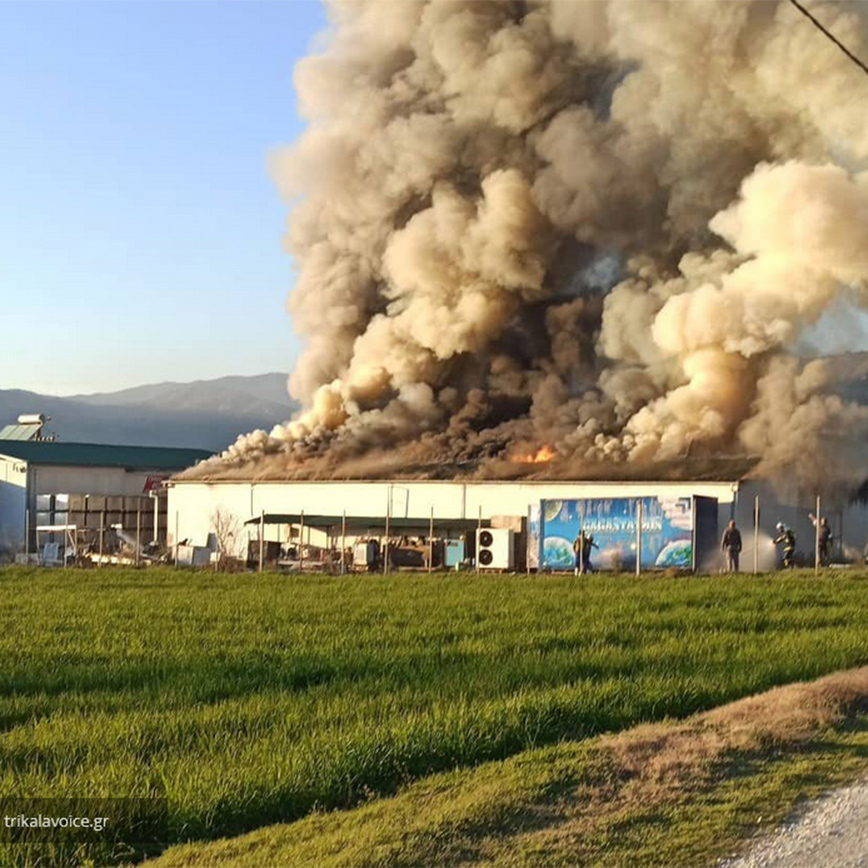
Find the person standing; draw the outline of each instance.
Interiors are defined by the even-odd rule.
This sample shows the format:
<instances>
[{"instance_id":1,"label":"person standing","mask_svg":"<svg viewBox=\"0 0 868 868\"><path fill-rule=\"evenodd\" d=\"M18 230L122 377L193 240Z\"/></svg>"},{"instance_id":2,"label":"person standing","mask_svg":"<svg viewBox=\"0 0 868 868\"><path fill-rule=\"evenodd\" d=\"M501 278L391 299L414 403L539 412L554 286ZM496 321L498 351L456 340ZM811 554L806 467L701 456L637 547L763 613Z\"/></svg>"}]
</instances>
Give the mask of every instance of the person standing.
<instances>
[{"instance_id":1,"label":"person standing","mask_svg":"<svg viewBox=\"0 0 868 868\"><path fill-rule=\"evenodd\" d=\"M584 538L583 543L583 557L582 559L583 573L590 573L594 571L591 561L592 551L593 548L599 548L595 542L592 534L583 534Z\"/></svg>"},{"instance_id":2,"label":"person standing","mask_svg":"<svg viewBox=\"0 0 868 868\"><path fill-rule=\"evenodd\" d=\"M587 546L584 530L581 530L573 542L573 550L575 559L574 570L574 575L584 574L585 570L585 564L584 557Z\"/></svg>"},{"instance_id":3,"label":"person standing","mask_svg":"<svg viewBox=\"0 0 868 868\"><path fill-rule=\"evenodd\" d=\"M824 515L819 520L819 524L817 536L820 566L827 566L831 552L833 539L833 535L827 519ZM810 513L809 518L816 529L818 521L817 517Z\"/></svg>"},{"instance_id":4,"label":"person standing","mask_svg":"<svg viewBox=\"0 0 868 868\"><path fill-rule=\"evenodd\" d=\"M723 535L721 542L721 548L726 558L726 566L727 572L739 572L739 558L742 547L742 538L734 520L731 520L728 525Z\"/></svg>"}]
</instances>

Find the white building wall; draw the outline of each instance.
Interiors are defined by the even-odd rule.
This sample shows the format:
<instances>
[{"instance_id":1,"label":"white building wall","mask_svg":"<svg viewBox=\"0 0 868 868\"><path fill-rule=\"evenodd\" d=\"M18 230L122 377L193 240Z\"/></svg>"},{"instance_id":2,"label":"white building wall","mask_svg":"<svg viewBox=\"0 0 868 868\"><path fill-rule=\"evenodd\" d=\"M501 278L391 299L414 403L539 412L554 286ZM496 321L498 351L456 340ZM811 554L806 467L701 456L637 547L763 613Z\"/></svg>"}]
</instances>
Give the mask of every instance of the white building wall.
<instances>
[{"instance_id":1,"label":"white building wall","mask_svg":"<svg viewBox=\"0 0 868 868\"><path fill-rule=\"evenodd\" d=\"M21 459L0 455L0 552L19 552L25 549L26 514L28 506L33 516L36 511L36 496L44 494L80 494L118 496L141 495L149 477L161 471L142 471L113 467L70 466L64 465L29 465Z\"/></svg>"},{"instance_id":2,"label":"white building wall","mask_svg":"<svg viewBox=\"0 0 868 868\"><path fill-rule=\"evenodd\" d=\"M27 482L27 463L21 460L0 456L0 552L17 552L23 550L26 524Z\"/></svg>"},{"instance_id":3,"label":"white building wall","mask_svg":"<svg viewBox=\"0 0 868 868\"><path fill-rule=\"evenodd\" d=\"M31 466L31 476L30 489L33 494L56 494L61 493L118 496L142 495L147 478L157 471L129 471L122 468L49 465Z\"/></svg>"},{"instance_id":4,"label":"white building wall","mask_svg":"<svg viewBox=\"0 0 868 868\"><path fill-rule=\"evenodd\" d=\"M239 528L237 554L243 554L247 539L256 535L256 528L243 529L247 520L265 513L298 513L339 515L345 510L348 517L385 517L389 502L392 517L428 519L433 507L435 518L489 519L495 516L526 516L530 506L545 498L556 499L604 497L647 496L664 491L672 496L702 495L719 499L721 521L729 520L738 485L734 483L700 483L680 482L650 483L469 481L465 482L415 480L411 481L322 481L283 482L174 482L169 487L168 520L169 543L173 543L176 526L179 540L188 540L197 545L206 545L218 510L236 521ZM285 540L287 528L269 525L265 537L271 540ZM311 542L324 543L324 535L313 534Z\"/></svg>"}]
</instances>

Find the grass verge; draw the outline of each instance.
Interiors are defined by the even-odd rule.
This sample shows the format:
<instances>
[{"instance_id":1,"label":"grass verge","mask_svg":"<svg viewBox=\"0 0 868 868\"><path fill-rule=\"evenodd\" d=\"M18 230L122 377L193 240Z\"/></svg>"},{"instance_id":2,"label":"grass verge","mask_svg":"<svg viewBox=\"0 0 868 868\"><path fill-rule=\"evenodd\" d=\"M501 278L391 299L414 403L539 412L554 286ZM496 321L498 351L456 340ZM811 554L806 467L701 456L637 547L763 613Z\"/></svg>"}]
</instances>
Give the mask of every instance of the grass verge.
<instances>
[{"instance_id":1,"label":"grass verge","mask_svg":"<svg viewBox=\"0 0 868 868\"><path fill-rule=\"evenodd\" d=\"M565 866L570 865L620 866L703 865L733 852L746 837L781 820L797 800L868 770L868 667L830 676L811 683L786 686L679 722L646 725L618 734L534 750L474 769L441 774L407 786L400 794L346 811L316 814L295 823L265 828L238 838L174 847L146 866L152 868L295 866L392 866L439 865Z\"/></svg>"}]
</instances>

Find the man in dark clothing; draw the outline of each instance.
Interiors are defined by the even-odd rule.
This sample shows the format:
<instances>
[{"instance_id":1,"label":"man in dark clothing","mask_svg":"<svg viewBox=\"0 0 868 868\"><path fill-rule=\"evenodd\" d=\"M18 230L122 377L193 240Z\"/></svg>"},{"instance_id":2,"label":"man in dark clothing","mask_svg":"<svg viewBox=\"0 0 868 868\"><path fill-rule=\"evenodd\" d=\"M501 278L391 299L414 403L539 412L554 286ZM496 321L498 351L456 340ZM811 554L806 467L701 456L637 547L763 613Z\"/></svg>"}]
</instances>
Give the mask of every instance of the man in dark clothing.
<instances>
[{"instance_id":1,"label":"man in dark clothing","mask_svg":"<svg viewBox=\"0 0 868 868\"><path fill-rule=\"evenodd\" d=\"M593 571L591 559L592 548L598 548L597 544L594 542L593 535L580 531L573 544L573 549L575 556L575 575L584 574Z\"/></svg>"},{"instance_id":2,"label":"man in dark clothing","mask_svg":"<svg viewBox=\"0 0 868 868\"><path fill-rule=\"evenodd\" d=\"M796 544L796 540L795 535L792 529L787 527L780 521L776 527L778 535L773 541L774 545L782 544L782 560L781 567L785 569L789 569L794 567L794 559Z\"/></svg>"},{"instance_id":3,"label":"man in dark clothing","mask_svg":"<svg viewBox=\"0 0 868 868\"><path fill-rule=\"evenodd\" d=\"M833 535L826 516L819 519L819 525L817 537L819 556L819 561L821 566L827 566L832 547ZM810 513L810 519L815 528L817 527L817 517Z\"/></svg>"},{"instance_id":4,"label":"man in dark clothing","mask_svg":"<svg viewBox=\"0 0 868 868\"><path fill-rule=\"evenodd\" d=\"M593 572L593 567L591 561L592 549L598 547L594 540L593 535L589 534L584 534L584 539L583 562L585 572Z\"/></svg>"},{"instance_id":5,"label":"man in dark clothing","mask_svg":"<svg viewBox=\"0 0 868 868\"><path fill-rule=\"evenodd\" d=\"M739 556L742 549L742 541L740 532L736 526L735 521L730 521L723 535L721 543L721 548L726 558L726 564L727 572L739 572Z\"/></svg>"},{"instance_id":6,"label":"man in dark clothing","mask_svg":"<svg viewBox=\"0 0 868 868\"><path fill-rule=\"evenodd\" d=\"M828 564L832 546L833 536L826 517L820 518L819 543L820 563L824 566Z\"/></svg>"}]
</instances>

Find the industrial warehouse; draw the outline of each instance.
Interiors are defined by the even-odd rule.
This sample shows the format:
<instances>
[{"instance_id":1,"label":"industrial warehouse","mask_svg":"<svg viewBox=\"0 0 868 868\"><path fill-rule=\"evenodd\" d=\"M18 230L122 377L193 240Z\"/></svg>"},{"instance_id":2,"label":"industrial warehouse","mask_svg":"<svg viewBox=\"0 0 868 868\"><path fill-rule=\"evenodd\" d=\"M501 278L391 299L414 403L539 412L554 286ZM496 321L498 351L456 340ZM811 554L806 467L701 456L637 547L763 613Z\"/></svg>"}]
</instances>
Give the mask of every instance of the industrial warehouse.
<instances>
[{"instance_id":1,"label":"industrial warehouse","mask_svg":"<svg viewBox=\"0 0 868 868\"><path fill-rule=\"evenodd\" d=\"M719 541L728 521L735 520L745 536L742 570L774 570L779 559L773 541L779 521L794 531L804 565L813 565L815 529L810 516L817 506L813 492L785 499L765 480L733 477L707 481L569 481L526 479L511 481L398 479L386 480L260 481L186 479L182 474L168 484L169 541L183 549L183 562L206 564L214 551L255 564L313 571L473 568L503 571L553 571L574 569L573 542L579 533L593 533L600 547L593 555L596 568L618 570L674 568L717 573L722 565ZM835 544L833 561L861 561L868 531L868 512L860 500L820 505L832 528Z\"/></svg>"},{"instance_id":2,"label":"industrial warehouse","mask_svg":"<svg viewBox=\"0 0 868 868\"><path fill-rule=\"evenodd\" d=\"M773 542L782 523L796 535L796 564L814 564L816 526L811 515L823 513L835 544L825 559L832 564L862 563L868 540L868 513L863 496L818 501L814 491L793 491L785 496L772 482L751 476L755 462L744 459L702 464L685 461L680 471L697 470L693 476L672 479L671 469L661 468L660 477L599 480L558 478L554 465L511 479L481 479L456 473L454 478L319 479L238 479L217 469L203 475L201 464L210 454L201 450L59 442L43 435L44 416L24 416L0 432L0 547L20 560L59 565L70 563L125 564L170 561L183 566L230 566L323 572L467 569L503 572L571 571L578 566L613 571L677 570L712 573L724 568L719 542L728 523L734 520L745 538L741 570L767 571L779 565L779 553ZM577 556L578 537L590 537L588 548Z\"/></svg>"},{"instance_id":3,"label":"industrial warehouse","mask_svg":"<svg viewBox=\"0 0 868 868\"><path fill-rule=\"evenodd\" d=\"M43 415L20 416L17 423L0 429L0 554L50 564L64 564L76 558L80 549L91 548L96 558L101 553L118 561L117 551L127 542L140 550L147 543L165 543L167 515L164 482L175 473L210 455L204 450L65 442L42 435L47 418Z\"/></svg>"}]
</instances>

